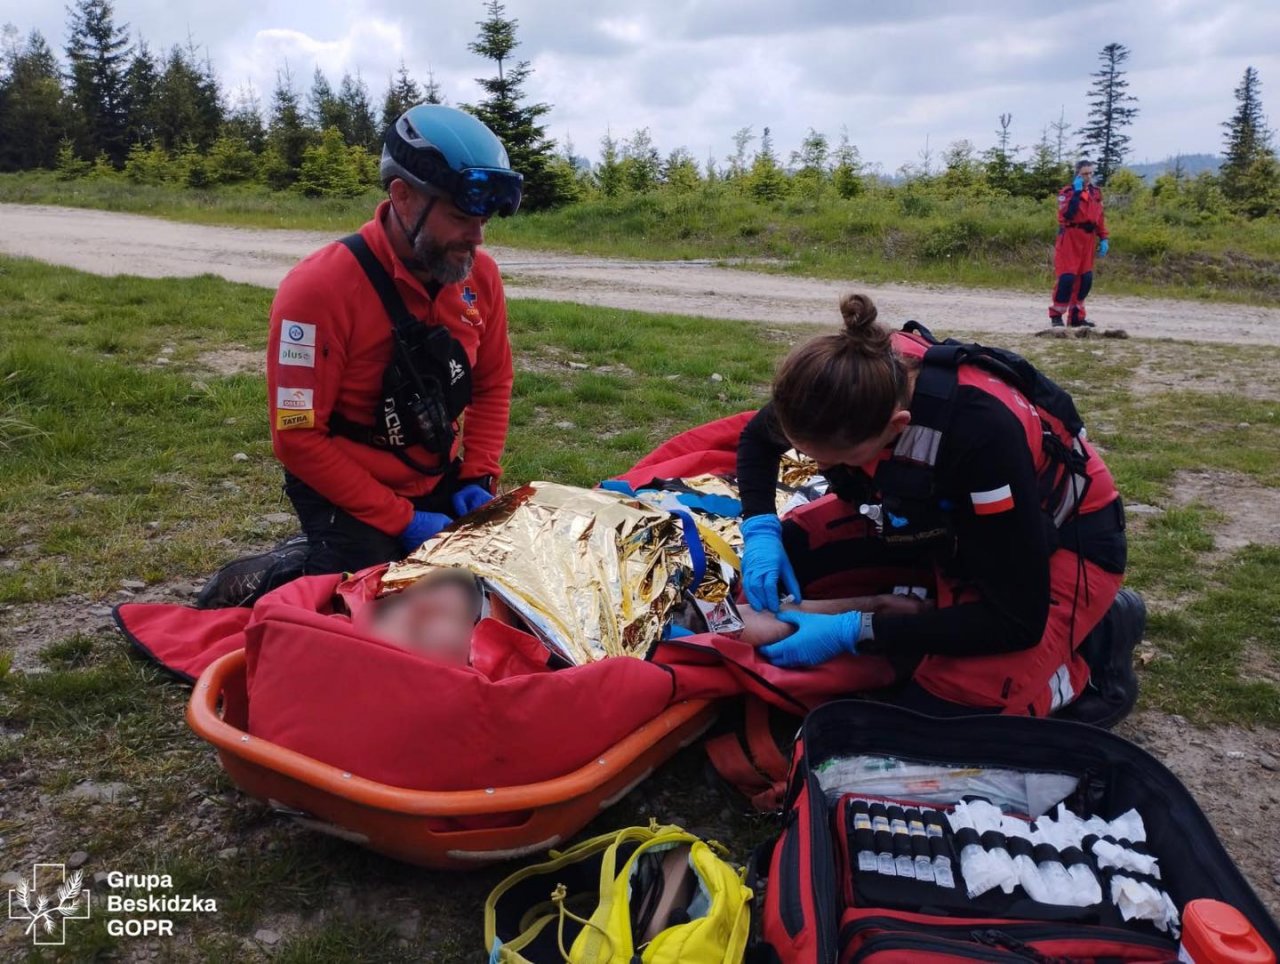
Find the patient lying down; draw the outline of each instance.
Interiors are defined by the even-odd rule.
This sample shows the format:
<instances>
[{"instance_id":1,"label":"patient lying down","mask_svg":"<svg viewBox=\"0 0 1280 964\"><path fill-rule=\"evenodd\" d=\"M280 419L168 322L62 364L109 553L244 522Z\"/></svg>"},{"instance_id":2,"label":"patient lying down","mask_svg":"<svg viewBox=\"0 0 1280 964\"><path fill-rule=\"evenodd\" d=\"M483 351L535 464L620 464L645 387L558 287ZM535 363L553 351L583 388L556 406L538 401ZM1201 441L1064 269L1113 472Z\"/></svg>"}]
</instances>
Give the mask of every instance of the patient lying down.
<instances>
[{"instance_id":1,"label":"patient lying down","mask_svg":"<svg viewBox=\"0 0 1280 964\"><path fill-rule=\"evenodd\" d=\"M446 664L462 666L469 663L472 632L481 615L484 601L476 577L466 569L440 570L400 592L377 600L364 610L357 624L370 634L386 642ZM818 613L836 613L854 610L879 613L913 611L923 604L916 600L894 594L829 600L807 600L796 605L784 604L783 608ZM759 612L744 606L739 611L744 627L738 638L756 647L779 641L794 632L794 627L768 612ZM672 620L688 632L704 632L696 613L683 606ZM509 624L520 622L495 598L489 615Z\"/></svg>"}]
</instances>

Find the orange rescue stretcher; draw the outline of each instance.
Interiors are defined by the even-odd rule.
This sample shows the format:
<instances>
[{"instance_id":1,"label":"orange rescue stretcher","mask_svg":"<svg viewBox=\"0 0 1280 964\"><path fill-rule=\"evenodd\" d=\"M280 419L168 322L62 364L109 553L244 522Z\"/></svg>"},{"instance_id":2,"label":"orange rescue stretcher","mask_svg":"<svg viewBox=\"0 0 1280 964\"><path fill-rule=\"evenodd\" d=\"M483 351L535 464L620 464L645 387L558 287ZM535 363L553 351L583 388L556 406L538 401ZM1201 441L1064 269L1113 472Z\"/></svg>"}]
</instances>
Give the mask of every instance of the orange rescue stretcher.
<instances>
[{"instance_id":1,"label":"orange rescue stretcher","mask_svg":"<svg viewBox=\"0 0 1280 964\"><path fill-rule=\"evenodd\" d=\"M359 844L399 860L429 868L464 869L545 851L569 839L603 810L621 799L680 749L696 741L714 721L717 708L712 700L689 700L672 704L654 719L638 727L589 764L553 779L524 785L446 792L403 789L368 780L247 733L246 658L242 648L219 657L199 675L187 708L187 721L194 731L216 748L220 763L237 787L309 828Z\"/></svg>"}]
</instances>

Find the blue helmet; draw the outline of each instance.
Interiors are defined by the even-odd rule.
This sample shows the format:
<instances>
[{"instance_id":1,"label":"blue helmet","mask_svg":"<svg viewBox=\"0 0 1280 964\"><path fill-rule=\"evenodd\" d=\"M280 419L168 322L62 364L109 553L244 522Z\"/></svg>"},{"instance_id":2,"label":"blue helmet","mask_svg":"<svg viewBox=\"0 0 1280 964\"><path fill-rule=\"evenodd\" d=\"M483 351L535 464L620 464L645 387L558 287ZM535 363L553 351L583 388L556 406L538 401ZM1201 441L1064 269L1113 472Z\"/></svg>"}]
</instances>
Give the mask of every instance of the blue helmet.
<instances>
[{"instance_id":1,"label":"blue helmet","mask_svg":"<svg viewBox=\"0 0 1280 964\"><path fill-rule=\"evenodd\" d=\"M380 175L384 188L395 178L401 178L424 193L447 198L461 210L472 216L513 215L519 207L522 195L523 177L511 169L507 153L499 138L475 116L458 109L441 105L421 104L406 110L386 132L380 165Z\"/></svg>"}]
</instances>

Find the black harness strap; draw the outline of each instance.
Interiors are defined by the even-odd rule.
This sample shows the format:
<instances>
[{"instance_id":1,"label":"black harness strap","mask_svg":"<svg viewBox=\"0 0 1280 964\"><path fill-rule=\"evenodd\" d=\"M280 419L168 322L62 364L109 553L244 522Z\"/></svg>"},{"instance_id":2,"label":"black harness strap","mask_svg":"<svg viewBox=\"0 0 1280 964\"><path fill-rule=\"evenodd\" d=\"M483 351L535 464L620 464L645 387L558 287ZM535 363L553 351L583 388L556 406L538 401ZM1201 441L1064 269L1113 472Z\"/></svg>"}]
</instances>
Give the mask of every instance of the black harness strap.
<instances>
[{"instance_id":1,"label":"black harness strap","mask_svg":"<svg viewBox=\"0 0 1280 964\"><path fill-rule=\"evenodd\" d=\"M439 386L433 391L424 381L413 362L406 343L411 334L412 326L422 324L408 309L396 288L393 280L361 235L356 233L340 238L340 243L353 254L379 299L392 325L393 350L401 367L413 380L415 390L425 404L439 406L435 417L440 425L449 425L449 419L442 402ZM445 475L451 467L446 456L438 467L424 465L397 446L378 444L378 436L373 428L353 421L336 412L330 416L331 431L360 443L389 450L408 467L427 476Z\"/></svg>"}]
</instances>

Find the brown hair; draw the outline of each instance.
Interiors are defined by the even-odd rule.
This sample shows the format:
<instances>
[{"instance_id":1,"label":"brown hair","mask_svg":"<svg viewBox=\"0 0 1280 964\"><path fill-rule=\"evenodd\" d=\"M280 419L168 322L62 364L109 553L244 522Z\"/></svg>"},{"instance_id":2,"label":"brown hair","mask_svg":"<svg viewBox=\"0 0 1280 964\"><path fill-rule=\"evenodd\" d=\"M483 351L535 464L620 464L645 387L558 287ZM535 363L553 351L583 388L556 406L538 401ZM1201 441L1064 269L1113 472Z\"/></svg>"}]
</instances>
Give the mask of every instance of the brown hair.
<instances>
[{"instance_id":1,"label":"brown hair","mask_svg":"<svg viewBox=\"0 0 1280 964\"><path fill-rule=\"evenodd\" d=\"M908 404L907 362L893 349L890 330L876 321L877 307L867 295L851 293L844 296L839 304L845 327L837 334L820 336L794 349L778 368L773 384L773 407L781 429L791 442L828 441L844 445L857 445L883 432L897 406Z\"/></svg>"}]
</instances>

